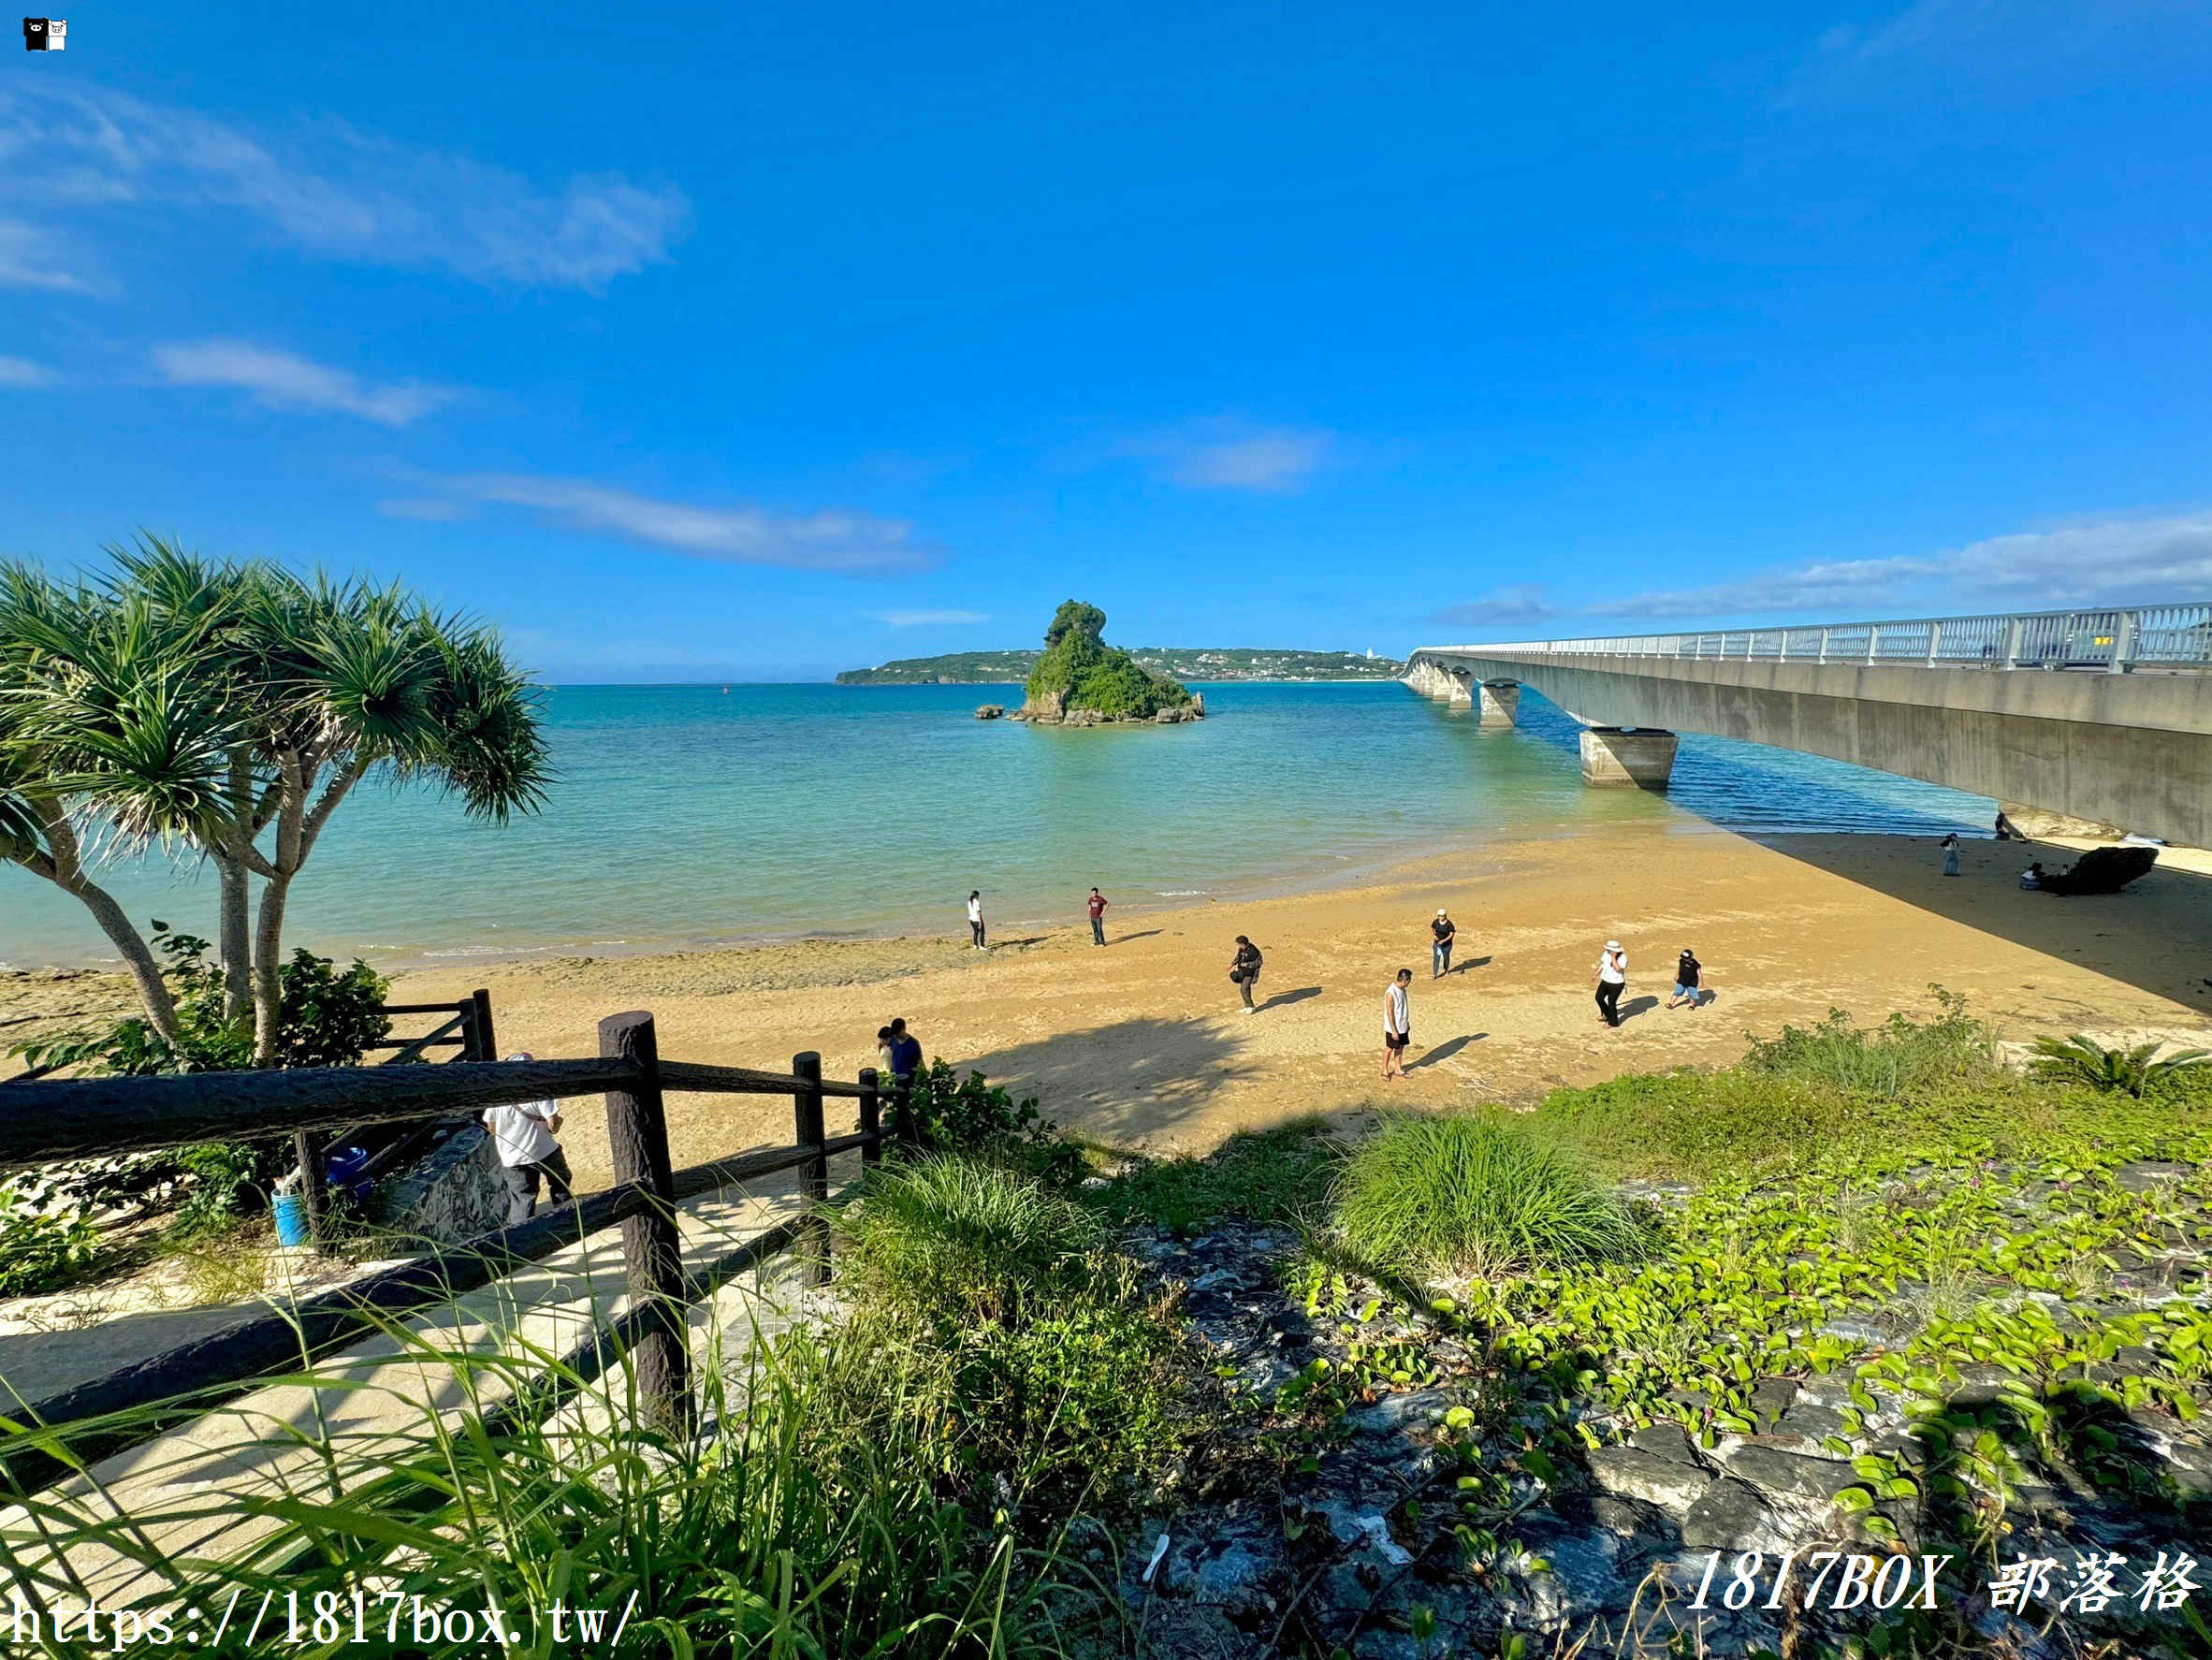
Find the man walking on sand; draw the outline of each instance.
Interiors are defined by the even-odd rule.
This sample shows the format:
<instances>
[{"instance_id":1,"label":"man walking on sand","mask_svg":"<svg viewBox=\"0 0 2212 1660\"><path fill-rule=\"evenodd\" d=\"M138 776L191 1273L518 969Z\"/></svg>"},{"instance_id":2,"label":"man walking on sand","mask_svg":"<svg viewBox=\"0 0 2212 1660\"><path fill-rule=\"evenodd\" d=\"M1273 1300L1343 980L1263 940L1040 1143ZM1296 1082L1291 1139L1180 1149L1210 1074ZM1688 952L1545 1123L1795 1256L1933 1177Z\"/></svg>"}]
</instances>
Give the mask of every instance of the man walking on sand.
<instances>
[{"instance_id":1,"label":"man walking on sand","mask_svg":"<svg viewBox=\"0 0 2212 1660\"><path fill-rule=\"evenodd\" d=\"M1410 1038L1410 986L1413 977L1410 968L1400 968L1385 992L1382 1077L1388 1082L1405 1075L1404 1056Z\"/></svg>"},{"instance_id":2,"label":"man walking on sand","mask_svg":"<svg viewBox=\"0 0 2212 1660\"><path fill-rule=\"evenodd\" d=\"M980 950L986 949L985 929L979 891L972 891L968 900L968 917L971 931L973 948Z\"/></svg>"},{"instance_id":3,"label":"man walking on sand","mask_svg":"<svg viewBox=\"0 0 2212 1660\"><path fill-rule=\"evenodd\" d=\"M534 1216L541 1173L546 1182L555 1205L571 1202L573 1176L556 1137L562 1119L556 1101L546 1099L493 1107L484 1112L481 1119L494 1142L508 1196L506 1226L517 1226ZM508 1056L508 1060L528 1062L535 1057L527 1051Z\"/></svg>"},{"instance_id":4,"label":"man walking on sand","mask_svg":"<svg viewBox=\"0 0 2212 1660\"><path fill-rule=\"evenodd\" d=\"M1433 979L1442 977L1450 973L1450 958L1456 936L1456 929L1445 908L1439 908L1432 925L1433 939Z\"/></svg>"},{"instance_id":5,"label":"man walking on sand","mask_svg":"<svg viewBox=\"0 0 2212 1660\"><path fill-rule=\"evenodd\" d=\"M1110 903L1096 886L1090 889L1086 903L1087 912L1095 946L1104 946L1106 942L1103 930L1103 916Z\"/></svg>"}]
</instances>

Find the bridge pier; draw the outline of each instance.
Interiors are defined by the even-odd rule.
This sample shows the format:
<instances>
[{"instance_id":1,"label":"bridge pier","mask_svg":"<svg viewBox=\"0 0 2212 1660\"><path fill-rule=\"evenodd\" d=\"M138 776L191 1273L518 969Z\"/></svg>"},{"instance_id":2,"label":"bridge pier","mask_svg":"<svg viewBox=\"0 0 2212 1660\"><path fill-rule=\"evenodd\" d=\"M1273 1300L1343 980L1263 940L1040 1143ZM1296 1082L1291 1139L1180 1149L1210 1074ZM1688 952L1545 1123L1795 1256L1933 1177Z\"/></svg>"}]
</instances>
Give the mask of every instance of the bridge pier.
<instances>
[{"instance_id":1,"label":"bridge pier","mask_svg":"<svg viewBox=\"0 0 2212 1660\"><path fill-rule=\"evenodd\" d=\"M1579 739L1584 784L1591 787L1629 787L1664 792L1667 788L1679 744L1677 734L1661 729L1594 726L1584 728Z\"/></svg>"},{"instance_id":2,"label":"bridge pier","mask_svg":"<svg viewBox=\"0 0 2212 1660\"><path fill-rule=\"evenodd\" d=\"M1445 671L1448 683L1448 705L1454 708L1472 707L1475 702L1474 677L1470 671L1448 669Z\"/></svg>"},{"instance_id":3,"label":"bridge pier","mask_svg":"<svg viewBox=\"0 0 2212 1660\"><path fill-rule=\"evenodd\" d=\"M1518 706L1521 686L1519 682L1511 679L1491 679L1480 682L1478 689L1479 724L1485 729L1510 728L1517 726Z\"/></svg>"}]
</instances>

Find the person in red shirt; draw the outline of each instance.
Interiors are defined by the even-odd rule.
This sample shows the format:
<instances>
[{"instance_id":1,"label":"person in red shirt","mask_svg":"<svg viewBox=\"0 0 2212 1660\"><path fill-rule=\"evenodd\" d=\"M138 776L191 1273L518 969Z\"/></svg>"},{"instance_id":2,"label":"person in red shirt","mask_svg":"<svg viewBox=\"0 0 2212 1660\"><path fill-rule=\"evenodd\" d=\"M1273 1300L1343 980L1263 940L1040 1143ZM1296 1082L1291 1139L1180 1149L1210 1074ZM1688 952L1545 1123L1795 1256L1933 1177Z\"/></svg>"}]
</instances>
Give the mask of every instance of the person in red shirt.
<instances>
[{"instance_id":1,"label":"person in red shirt","mask_svg":"<svg viewBox=\"0 0 2212 1660\"><path fill-rule=\"evenodd\" d=\"M1095 946L1103 946L1106 942L1103 930L1103 916L1109 903L1096 886L1090 889L1087 903L1087 910Z\"/></svg>"}]
</instances>

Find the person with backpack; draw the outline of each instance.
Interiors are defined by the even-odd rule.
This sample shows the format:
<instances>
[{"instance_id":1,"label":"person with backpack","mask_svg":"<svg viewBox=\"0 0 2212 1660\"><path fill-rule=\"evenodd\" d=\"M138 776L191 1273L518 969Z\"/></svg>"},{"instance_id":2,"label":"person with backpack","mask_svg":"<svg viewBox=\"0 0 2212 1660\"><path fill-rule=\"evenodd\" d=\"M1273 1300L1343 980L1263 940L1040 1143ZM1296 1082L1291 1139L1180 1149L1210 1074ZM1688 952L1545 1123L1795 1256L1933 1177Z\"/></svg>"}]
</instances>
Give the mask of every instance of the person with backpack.
<instances>
[{"instance_id":1,"label":"person with backpack","mask_svg":"<svg viewBox=\"0 0 2212 1660\"><path fill-rule=\"evenodd\" d=\"M1684 948L1680 954L1672 996L1666 1006L1670 1010L1685 1004L1695 1010L1700 1003L1701 965L1690 948Z\"/></svg>"},{"instance_id":2,"label":"person with backpack","mask_svg":"<svg viewBox=\"0 0 2212 1660\"><path fill-rule=\"evenodd\" d=\"M1245 936L1236 936L1237 948L1229 978L1238 986L1242 999L1243 1012L1248 1013L1256 1012L1253 997L1253 989L1260 974L1263 962L1262 954Z\"/></svg>"}]
</instances>

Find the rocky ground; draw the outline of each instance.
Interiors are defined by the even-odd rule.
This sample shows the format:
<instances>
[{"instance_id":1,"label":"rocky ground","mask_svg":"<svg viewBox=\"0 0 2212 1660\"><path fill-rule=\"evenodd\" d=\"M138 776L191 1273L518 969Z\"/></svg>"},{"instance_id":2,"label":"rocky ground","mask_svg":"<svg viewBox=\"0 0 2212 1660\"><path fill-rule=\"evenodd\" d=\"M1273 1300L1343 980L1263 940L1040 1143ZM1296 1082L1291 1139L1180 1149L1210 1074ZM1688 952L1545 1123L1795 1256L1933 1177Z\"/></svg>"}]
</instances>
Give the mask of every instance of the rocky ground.
<instances>
[{"instance_id":1,"label":"rocky ground","mask_svg":"<svg viewBox=\"0 0 2212 1660\"><path fill-rule=\"evenodd\" d=\"M1579 1405L1486 1359L1478 1334L1411 1310L1355 1277L1342 1313L1311 1312L1285 1277L1300 1241L1286 1230L1225 1224L1188 1242L1144 1230L1132 1245L1161 1276L1183 1282L1188 1314L1230 1387L1247 1401L1274 1460L1269 1476L1143 1526L1121 1546L1121 1590L1157 1653L1229 1657L1294 1653L1434 1659L1448 1655L1569 1652L1581 1640L1594 1653L1809 1653L1876 1632L1943 1634L1998 1653L2150 1653L2188 1633L2180 1611L2133 1606L2145 1572L2203 1548L2212 1509L2212 1444L2203 1429L2147 1405L2107 1411L2112 1458L2093 1473L2051 1459L2014 1470L1999 1522L1986 1493L1937 1494L1927 1469L1934 1436L2004 1416L2019 1386L1996 1366L1967 1369L1934 1421L1839 1366L1828 1374L1758 1380L1754 1433L1692 1434L1676 1421L1633 1426ZM2050 1558L2045 1599L2026 1617L1991 1603L1990 1563ZM2111 1567L2115 1599L2100 1612L2058 1611L2085 1558ZM2144 1270L2148 1294L2204 1295L2201 1258L2176 1291L2169 1266ZM2135 1359L2124 1351L2092 1381L2117 1387ZM1840 1551L1810 1607L1808 1594L1826 1551ZM1582 1443L1579 1456L1554 1453L1564 1426ZM1933 1574L1932 1612L1915 1609Z\"/></svg>"}]
</instances>

